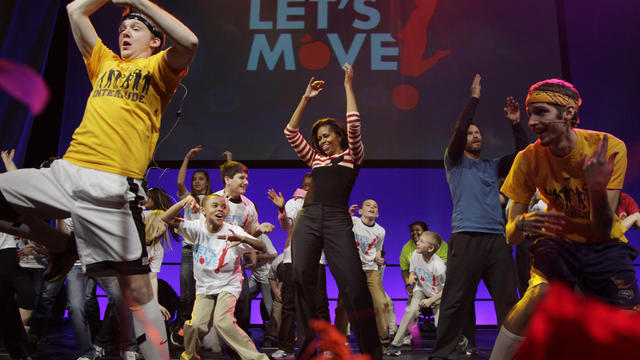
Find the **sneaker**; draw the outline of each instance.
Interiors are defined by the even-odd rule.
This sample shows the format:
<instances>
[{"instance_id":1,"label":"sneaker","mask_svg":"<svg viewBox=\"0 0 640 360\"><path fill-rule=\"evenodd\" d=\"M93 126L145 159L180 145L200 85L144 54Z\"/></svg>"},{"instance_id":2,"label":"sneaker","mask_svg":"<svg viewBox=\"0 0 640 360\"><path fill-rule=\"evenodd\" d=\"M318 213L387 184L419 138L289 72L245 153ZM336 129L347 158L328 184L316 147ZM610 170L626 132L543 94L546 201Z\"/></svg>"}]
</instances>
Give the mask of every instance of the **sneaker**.
<instances>
[{"instance_id":1,"label":"sneaker","mask_svg":"<svg viewBox=\"0 0 640 360\"><path fill-rule=\"evenodd\" d=\"M469 357L476 356L477 356L478 353L477 348L471 346L467 346L466 350L465 351L465 355Z\"/></svg>"},{"instance_id":2,"label":"sneaker","mask_svg":"<svg viewBox=\"0 0 640 360\"><path fill-rule=\"evenodd\" d=\"M466 351L466 349L469 343L468 339L463 335L461 335L455 348L455 351L461 353L467 352Z\"/></svg>"},{"instance_id":3,"label":"sneaker","mask_svg":"<svg viewBox=\"0 0 640 360\"><path fill-rule=\"evenodd\" d=\"M123 360L135 360L137 359L137 355L136 351L127 350L125 351L121 351L120 354L120 358Z\"/></svg>"},{"instance_id":4,"label":"sneaker","mask_svg":"<svg viewBox=\"0 0 640 360\"><path fill-rule=\"evenodd\" d=\"M170 337L170 341L174 346L179 347L184 347L184 331L182 327L178 329L176 329L171 333Z\"/></svg>"},{"instance_id":5,"label":"sneaker","mask_svg":"<svg viewBox=\"0 0 640 360\"><path fill-rule=\"evenodd\" d=\"M280 349L271 354L271 358L276 359L292 359L294 358L294 354L290 353L288 353L285 351Z\"/></svg>"},{"instance_id":6,"label":"sneaker","mask_svg":"<svg viewBox=\"0 0 640 360\"><path fill-rule=\"evenodd\" d=\"M399 356L401 355L401 351L399 347L391 345L392 346L389 346L386 352L386 355L389 356Z\"/></svg>"}]
</instances>

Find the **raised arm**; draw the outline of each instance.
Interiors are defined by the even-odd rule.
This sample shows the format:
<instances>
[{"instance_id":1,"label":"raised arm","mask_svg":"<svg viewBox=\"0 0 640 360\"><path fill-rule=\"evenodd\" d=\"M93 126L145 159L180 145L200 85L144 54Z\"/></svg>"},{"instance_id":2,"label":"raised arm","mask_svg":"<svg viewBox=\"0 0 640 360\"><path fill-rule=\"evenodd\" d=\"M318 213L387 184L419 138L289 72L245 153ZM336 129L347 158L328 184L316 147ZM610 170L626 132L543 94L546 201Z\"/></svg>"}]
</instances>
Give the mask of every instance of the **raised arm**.
<instances>
[{"instance_id":1,"label":"raised arm","mask_svg":"<svg viewBox=\"0 0 640 360\"><path fill-rule=\"evenodd\" d=\"M346 96L347 110L347 128L348 144L355 162L361 164L364 157L364 148L362 143L360 118L353 89L353 80L354 72L352 66L346 62L343 66L345 73L344 84Z\"/></svg>"},{"instance_id":2,"label":"raised arm","mask_svg":"<svg viewBox=\"0 0 640 360\"><path fill-rule=\"evenodd\" d=\"M193 197L189 195L173 205L160 216L161 220L168 224L171 228L178 228L181 221L176 218L179 214L182 209L189 209L187 211L198 206L197 201Z\"/></svg>"},{"instance_id":3,"label":"raised arm","mask_svg":"<svg viewBox=\"0 0 640 360\"><path fill-rule=\"evenodd\" d=\"M0 158L1 156L6 171L12 171L17 170L17 167L14 161L15 149L11 149L10 151L6 150L2 150L0 153Z\"/></svg>"},{"instance_id":4,"label":"raised arm","mask_svg":"<svg viewBox=\"0 0 640 360\"><path fill-rule=\"evenodd\" d=\"M92 24L89 19L89 16L103 6L108 0L76 0L66 5L66 7L73 36L77 46L84 59L89 59L93 49L99 38Z\"/></svg>"},{"instance_id":5,"label":"raised arm","mask_svg":"<svg viewBox=\"0 0 640 360\"><path fill-rule=\"evenodd\" d=\"M471 86L471 98L463 110L458 119L454 128L454 131L447 148L447 152L449 159L453 162L458 162L463 154L466 143L467 131L473 119L479 99L481 91L481 84L480 86L481 76L476 73Z\"/></svg>"},{"instance_id":6,"label":"raised arm","mask_svg":"<svg viewBox=\"0 0 640 360\"><path fill-rule=\"evenodd\" d=\"M302 116L309 102L319 94L323 89L325 82L321 80L315 81L315 77L312 77L309 82L301 99L284 131L286 138L296 153L307 165L311 166L315 155L315 152L298 131Z\"/></svg>"},{"instance_id":7,"label":"raised arm","mask_svg":"<svg viewBox=\"0 0 640 360\"><path fill-rule=\"evenodd\" d=\"M607 158L608 136L604 135L602 141L598 146L592 157L585 156L583 170L585 182L588 192L591 212L590 217L591 228L596 238L605 241L610 239L610 234L613 224L615 216L614 212L617 206L619 198L619 190L608 190L607 187L614 170L614 161L619 154L617 151L613 153Z\"/></svg>"},{"instance_id":8,"label":"raised arm","mask_svg":"<svg viewBox=\"0 0 640 360\"><path fill-rule=\"evenodd\" d=\"M199 41L194 33L177 19L150 1L146 0L112 0L115 5L122 6L128 6L136 9L151 19L166 35L171 41L173 45L165 54L165 59L171 68L177 71L185 69L192 61L198 46Z\"/></svg>"},{"instance_id":9,"label":"raised arm","mask_svg":"<svg viewBox=\"0 0 640 360\"><path fill-rule=\"evenodd\" d=\"M519 105L512 96L506 98L504 110L505 116L512 126L512 130L515 141L515 152L502 157L499 164L499 177L504 177L509 171L518 152L524 149L530 142L526 134L525 128L520 118L520 112Z\"/></svg>"},{"instance_id":10,"label":"raised arm","mask_svg":"<svg viewBox=\"0 0 640 360\"><path fill-rule=\"evenodd\" d=\"M185 185L186 173L188 168L188 164L191 158L198 154L202 149L202 145L198 145L190 150L185 156L179 171L177 179L178 195L181 196L189 192Z\"/></svg>"}]
</instances>

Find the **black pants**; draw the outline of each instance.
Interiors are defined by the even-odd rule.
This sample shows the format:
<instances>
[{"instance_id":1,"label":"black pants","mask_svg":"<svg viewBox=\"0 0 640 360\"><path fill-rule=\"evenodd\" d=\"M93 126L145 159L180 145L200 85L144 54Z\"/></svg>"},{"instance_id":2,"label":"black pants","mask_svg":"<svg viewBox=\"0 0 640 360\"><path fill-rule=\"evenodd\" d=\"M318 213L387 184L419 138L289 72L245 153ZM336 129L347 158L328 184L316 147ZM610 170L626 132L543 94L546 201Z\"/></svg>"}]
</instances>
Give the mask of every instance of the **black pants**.
<instances>
[{"instance_id":1,"label":"black pants","mask_svg":"<svg viewBox=\"0 0 640 360\"><path fill-rule=\"evenodd\" d=\"M13 296L15 291L13 278L15 277L16 270L18 266L16 248L9 248L0 250L0 319L2 319L0 326L0 337L4 338L5 346L11 358L22 358L28 356L31 352L28 343L28 338L22 323L18 309L18 305L15 301Z\"/></svg>"},{"instance_id":2,"label":"black pants","mask_svg":"<svg viewBox=\"0 0 640 360\"><path fill-rule=\"evenodd\" d=\"M504 235L498 234L476 233L461 232L452 234L449 243L446 277L441 303L439 323L437 329L437 339L430 357L447 358L454 350L459 337L462 333L475 335L475 331L469 328L469 316L473 307L479 281L483 280L493 299L499 327L514 304L517 302L515 269L511 246L506 243Z\"/></svg>"},{"instance_id":3,"label":"black pants","mask_svg":"<svg viewBox=\"0 0 640 360\"><path fill-rule=\"evenodd\" d=\"M367 287L352 229L352 220L346 209L320 205L312 205L303 208L295 225L292 241L292 253L294 280L296 285L296 316L299 335L303 333L305 339L301 347L300 354L304 354L305 349L316 337L308 322L315 317L313 310L318 264L322 249L324 249L329 267L337 283L340 292L344 297L345 306L361 353L371 355L373 360L382 359L382 349L377 332L372 299Z\"/></svg>"}]
</instances>

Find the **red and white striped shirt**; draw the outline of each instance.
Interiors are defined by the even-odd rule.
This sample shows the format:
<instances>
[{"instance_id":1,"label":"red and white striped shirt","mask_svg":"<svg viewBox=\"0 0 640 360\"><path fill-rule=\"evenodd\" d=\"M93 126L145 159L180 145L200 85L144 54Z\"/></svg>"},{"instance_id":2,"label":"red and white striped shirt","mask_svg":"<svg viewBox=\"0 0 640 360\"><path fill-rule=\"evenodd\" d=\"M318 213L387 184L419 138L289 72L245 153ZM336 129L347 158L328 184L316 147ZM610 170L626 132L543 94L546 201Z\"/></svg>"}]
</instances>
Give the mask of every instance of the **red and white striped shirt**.
<instances>
[{"instance_id":1,"label":"red and white striped shirt","mask_svg":"<svg viewBox=\"0 0 640 360\"><path fill-rule=\"evenodd\" d=\"M362 143L360 117L358 112L347 113L347 134L349 147L344 152L329 156L323 155L314 150L311 146L300 133L298 129L293 129L287 126L284 132L287 139L299 157L308 165L312 168L331 165L331 160L341 157L344 159L337 164L340 165L353 168L355 164L361 164L364 156L364 147Z\"/></svg>"}]
</instances>

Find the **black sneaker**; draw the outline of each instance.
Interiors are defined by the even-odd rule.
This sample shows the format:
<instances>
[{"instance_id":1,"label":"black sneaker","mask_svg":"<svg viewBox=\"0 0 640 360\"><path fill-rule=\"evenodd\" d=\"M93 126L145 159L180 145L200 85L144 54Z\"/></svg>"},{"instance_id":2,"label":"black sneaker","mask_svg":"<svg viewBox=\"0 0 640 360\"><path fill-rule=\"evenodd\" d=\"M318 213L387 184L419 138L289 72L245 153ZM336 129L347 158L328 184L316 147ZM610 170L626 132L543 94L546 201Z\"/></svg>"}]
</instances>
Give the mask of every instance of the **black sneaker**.
<instances>
[{"instance_id":1,"label":"black sneaker","mask_svg":"<svg viewBox=\"0 0 640 360\"><path fill-rule=\"evenodd\" d=\"M400 356L401 354L401 352L400 347L394 346L392 345L388 347L386 353L387 356Z\"/></svg>"},{"instance_id":2,"label":"black sneaker","mask_svg":"<svg viewBox=\"0 0 640 360\"><path fill-rule=\"evenodd\" d=\"M179 347L184 347L184 331L182 327L179 328L175 329L174 330L170 336L170 341L174 346Z\"/></svg>"}]
</instances>

